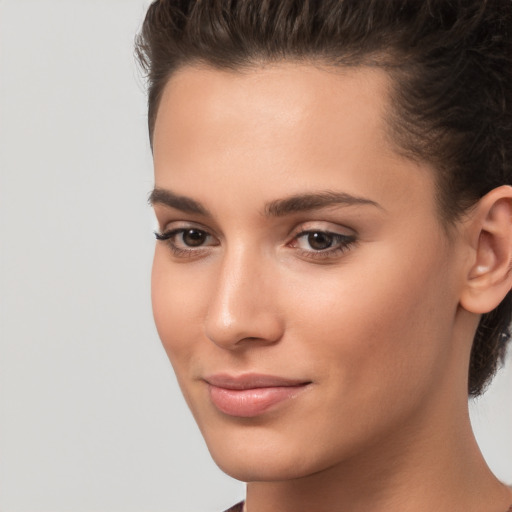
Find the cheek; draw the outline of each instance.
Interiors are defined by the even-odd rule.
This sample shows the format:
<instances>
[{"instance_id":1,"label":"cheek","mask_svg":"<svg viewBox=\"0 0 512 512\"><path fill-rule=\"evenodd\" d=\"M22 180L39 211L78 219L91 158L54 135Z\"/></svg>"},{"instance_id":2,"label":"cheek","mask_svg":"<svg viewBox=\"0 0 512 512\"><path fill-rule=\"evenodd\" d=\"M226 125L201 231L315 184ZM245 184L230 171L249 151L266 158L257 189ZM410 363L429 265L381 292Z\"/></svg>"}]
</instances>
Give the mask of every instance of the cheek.
<instances>
[{"instance_id":1,"label":"cheek","mask_svg":"<svg viewBox=\"0 0 512 512\"><path fill-rule=\"evenodd\" d=\"M361 261L351 263L345 270L326 275L324 279L304 274L299 282L292 284L289 296L295 299L287 306L292 312L296 337L303 340L307 357L322 363L324 377L337 379L339 385L365 396L385 389L399 391L402 386L427 386L434 374L440 370L450 348L451 329L457 302L455 297L448 294L450 277L445 258L437 256L431 249L417 254L411 250L408 258L399 259L394 251L381 251L377 264L373 253L371 265L361 253Z\"/></svg>"},{"instance_id":2,"label":"cheek","mask_svg":"<svg viewBox=\"0 0 512 512\"><path fill-rule=\"evenodd\" d=\"M202 302L207 294L198 293L200 288L194 280L190 280L180 268L180 265L171 265L165 247L156 247L152 269L151 288L152 305L155 324L160 338L174 369L178 376L185 371L194 351L193 334L202 325L204 308Z\"/></svg>"}]
</instances>

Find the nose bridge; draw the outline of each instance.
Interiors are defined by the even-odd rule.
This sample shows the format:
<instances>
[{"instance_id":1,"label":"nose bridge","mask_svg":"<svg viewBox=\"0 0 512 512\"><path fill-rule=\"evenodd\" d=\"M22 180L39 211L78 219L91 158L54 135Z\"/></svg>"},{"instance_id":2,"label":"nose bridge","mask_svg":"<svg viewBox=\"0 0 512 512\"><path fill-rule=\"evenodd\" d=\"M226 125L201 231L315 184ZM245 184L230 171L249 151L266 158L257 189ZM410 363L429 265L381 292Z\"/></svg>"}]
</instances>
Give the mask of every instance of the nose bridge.
<instances>
[{"instance_id":1,"label":"nose bridge","mask_svg":"<svg viewBox=\"0 0 512 512\"><path fill-rule=\"evenodd\" d=\"M274 302L275 295L272 290L271 265L258 250L243 244L239 244L226 250L224 254L217 278L217 285L211 296L205 323L206 335L216 344L225 348L233 348L237 346L244 340L259 340L270 344L281 337L280 329L281 323Z\"/></svg>"}]
</instances>

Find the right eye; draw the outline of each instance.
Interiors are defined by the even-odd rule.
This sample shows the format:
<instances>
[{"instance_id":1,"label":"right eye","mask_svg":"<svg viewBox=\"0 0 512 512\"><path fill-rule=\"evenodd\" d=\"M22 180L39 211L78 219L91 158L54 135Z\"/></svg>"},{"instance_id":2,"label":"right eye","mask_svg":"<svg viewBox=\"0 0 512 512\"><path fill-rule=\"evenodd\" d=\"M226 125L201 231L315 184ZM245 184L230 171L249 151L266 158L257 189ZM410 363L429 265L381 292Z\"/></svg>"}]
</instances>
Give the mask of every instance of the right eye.
<instances>
[{"instance_id":1,"label":"right eye","mask_svg":"<svg viewBox=\"0 0 512 512\"><path fill-rule=\"evenodd\" d=\"M206 231L195 227L187 227L183 228L172 229L162 233L155 233L156 240L164 241L170 248L174 255L179 256L189 256L207 247L220 245L219 244L218 240Z\"/></svg>"}]
</instances>

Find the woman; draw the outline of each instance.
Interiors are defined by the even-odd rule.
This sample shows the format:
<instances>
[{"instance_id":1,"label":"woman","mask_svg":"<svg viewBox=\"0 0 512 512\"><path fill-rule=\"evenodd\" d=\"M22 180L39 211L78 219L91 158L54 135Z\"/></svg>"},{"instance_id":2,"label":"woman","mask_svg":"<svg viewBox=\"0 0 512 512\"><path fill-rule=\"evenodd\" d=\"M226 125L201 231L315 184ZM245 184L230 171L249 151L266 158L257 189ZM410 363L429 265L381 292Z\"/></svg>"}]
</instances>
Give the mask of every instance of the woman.
<instances>
[{"instance_id":1,"label":"woman","mask_svg":"<svg viewBox=\"0 0 512 512\"><path fill-rule=\"evenodd\" d=\"M247 500L232 509L249 511L424 511L505 512L512 509L512 491L490 473L474 440L467 409L467 395L478 395L494 373L509 337L512 246L512 74L512 2L417 0L281 0L195 1L161 0L151 4L138 40L138 54L149 75L149 131L154 155L155 188L150 197L159 223L152 281L155 322L186 399L216 463L229 475L247 482Z\"/></svg>"}]
</instances>

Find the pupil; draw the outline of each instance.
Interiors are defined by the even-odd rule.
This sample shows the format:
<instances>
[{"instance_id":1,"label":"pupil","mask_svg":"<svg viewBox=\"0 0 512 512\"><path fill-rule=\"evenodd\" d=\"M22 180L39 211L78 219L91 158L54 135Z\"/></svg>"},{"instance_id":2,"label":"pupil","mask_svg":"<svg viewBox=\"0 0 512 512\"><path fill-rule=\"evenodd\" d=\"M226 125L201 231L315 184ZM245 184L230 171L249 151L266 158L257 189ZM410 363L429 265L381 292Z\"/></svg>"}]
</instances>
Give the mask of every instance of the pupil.
<instances>
[{"instance_id":1,"label":"pupil","mask_svg":"<svg viewBox=\"0 0 512 512\"><path fill-rule=\"evenodd\" d=\"M324 250L332 246L333 241L332 236L325 233L317 232L315 233L310 233L308 236L308 242L311 247L316 250Z\"/></svg>"},{"instance_id":2,"label":"pupil","mask_svg":"<svg viewBox=\"0 0 512 512\"><path fill-rule=\"evenodd\" d=\"M186 245L191 246L201 246L204 242L206 237L204 232L197 230L191 229L183 232L183 240Z\"/></svg>"}]
</instances>

